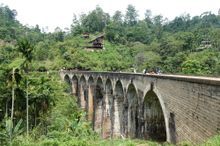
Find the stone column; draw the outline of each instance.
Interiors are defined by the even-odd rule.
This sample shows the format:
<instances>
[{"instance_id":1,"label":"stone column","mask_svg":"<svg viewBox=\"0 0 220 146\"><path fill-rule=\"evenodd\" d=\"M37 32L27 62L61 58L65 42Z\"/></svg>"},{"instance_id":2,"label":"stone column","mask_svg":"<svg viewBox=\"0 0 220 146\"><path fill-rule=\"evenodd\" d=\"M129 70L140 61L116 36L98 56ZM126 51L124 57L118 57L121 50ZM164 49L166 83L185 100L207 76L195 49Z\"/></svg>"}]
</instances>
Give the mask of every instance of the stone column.
<instances>
[{"instance_id":1,"label":"stone column","mask_svg":"<svg viewBox=\"0 0 220 146\"><path fill-rule=\"evenodd\" d=\"M121 131L122 127L121 127L124 123L122 119L123 113L122 114L123 108L123 101L120 101L121 97L120 97L116 95L114 95L114 104L113 108L114 106L113 110L114 114L113 115L113 137L118 138L121 136Z\"/></svg>"},{"instance_id":2,"label":"stone column","mask_svg":"<svg viewBox=\"0 0 220 146\"><path fill-rule=\"evenodd\" d=\"M86 100L85 93L86 89L83 89L86 87L82 85L80 85L80 105L82 109L85 109Z\"/></svg>"},{"instance_id":3,"label":"stone column","mask_svg":"<svg viewBox=\"0 0 220 146\"><path fill-rule=\"evenodd\" d=\"M95 112L94 117L95 121L94 119L94 130L100 133L102 137L102 130L103 114L103 103L104 105L103 99L103 94L102 90L101 90L99 94L102 94L102 95L98 95L101 97L97 97L97 94L95 94L94 99L95 102L94 103L95 106L94 111Z\"/></svg>"},{"instance_id":4,"label":"stone column","mask_svg":"<svg viewBox=\"0 0 220 146\"><path fill-rule=\"evenodd\" d=\"M107 138L111 137L112 133L112 119L111 121L112 115L112 100L114 99L111 99L112 97L111 98L112 94L108 91L110 90L106 89L105 93L104 97L105 96L104 100L103 109L103 128L102 126L103 130L103 138Z\"/></svg>"}]
</instances>

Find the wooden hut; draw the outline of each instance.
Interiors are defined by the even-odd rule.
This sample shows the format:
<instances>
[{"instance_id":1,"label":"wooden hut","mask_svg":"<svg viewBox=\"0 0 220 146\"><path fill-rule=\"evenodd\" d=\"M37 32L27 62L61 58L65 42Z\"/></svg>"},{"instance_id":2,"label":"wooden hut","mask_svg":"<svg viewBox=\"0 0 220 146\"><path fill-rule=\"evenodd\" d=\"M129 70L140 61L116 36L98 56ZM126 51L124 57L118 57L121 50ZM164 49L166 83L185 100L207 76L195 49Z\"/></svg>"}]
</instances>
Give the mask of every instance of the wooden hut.
<instances>
[{"instance_id":1,"label":"wooden hut","mask_svg":"<svg viewBox=\"0 0 220 146\"><path fill-rule=\"evenodd\" d=\"M88 42L90 45L86 46L86 49L89 50L93 51L96 50L102 50L104 46L104 35L101 35L97 37Z\"/></svg>"},{"instance_id":2,"label":"wooden hut","mask_svg":"<svg viewBox=\"0 0 220 146\"><path fill-rule=\"evenodd\" d=\"M86 32L82 34L82 36L84 39L88 39L90 37L89 33Z\"/></svg>"}]
</instances>

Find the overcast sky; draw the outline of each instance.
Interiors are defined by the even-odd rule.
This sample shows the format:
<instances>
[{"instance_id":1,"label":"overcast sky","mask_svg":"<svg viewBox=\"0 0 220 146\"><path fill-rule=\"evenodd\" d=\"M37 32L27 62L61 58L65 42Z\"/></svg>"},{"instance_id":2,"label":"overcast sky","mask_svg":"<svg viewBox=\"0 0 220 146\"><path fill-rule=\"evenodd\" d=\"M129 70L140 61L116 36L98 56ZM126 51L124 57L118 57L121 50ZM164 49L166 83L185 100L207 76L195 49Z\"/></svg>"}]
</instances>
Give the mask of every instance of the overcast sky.
<instances>
[{"instance_id":1,"label":"overcast sky","mask_svg":"<svg viewBox=\"0 0 220 146\"><path fill-rule=\"evenodd\" d=\"M18 13L17 18L22 24L27 25L34 26L38 24L42 27L48 26L50 31L52 31L58 26L62 29L71 25L73 16L73 13L77 14L77 15L82 13L87 13L95 8L98 4L103 10L111 15L117 10L119 10L125 13L128 4L133 4L138 11L140 18L143 18L146 9L151 9L153 16L161 14L162 15L170 20L174 19L176 16L180 16L181 14L188 13L192 16L199 15L206 11L210 11L215 14L217 14L220 7L220 0L0 0L0 4L8 5L10 9L15 9Z\"/></svg>"}]
</instances>

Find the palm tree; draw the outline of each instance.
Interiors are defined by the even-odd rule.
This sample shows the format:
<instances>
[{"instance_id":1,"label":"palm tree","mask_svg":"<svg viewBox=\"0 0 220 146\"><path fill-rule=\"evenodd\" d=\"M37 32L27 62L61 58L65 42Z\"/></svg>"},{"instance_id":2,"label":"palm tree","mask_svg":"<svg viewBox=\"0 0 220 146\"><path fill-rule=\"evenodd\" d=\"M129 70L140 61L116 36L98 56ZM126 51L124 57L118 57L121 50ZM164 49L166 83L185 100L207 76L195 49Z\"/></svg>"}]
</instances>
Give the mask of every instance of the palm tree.
<instances>
[{"instance_id":1,"label":"palm tree","mask_svg":"<svg viewBox=\"0 0 220 146\"><path fill-rule=\"evenodd\" d=\"M13 68L12 71L12 100L11 113L11 121L13 121L14 109L14 101L15 99L14 97L15 93L14 95L15 91L15 85L14 87L15 78L15 74L14 76L15 72L15 68Z\"/></svg>"},{"instance_id":2,"label":"palm tree","mask_svg":"<svg viewBox=\"0 0 220 146\"><path fill-rule=\"evenodd\" d=\"M19 86L19 82L20 83L22 77L21 76L19 72L19 69L14 67L12 68L12 72L7 75L9 75L7 79L7 85L12 89L11 96L12 94L11 101L11 116L9 120L10 120L11 125L10 127L12 128L9 128L9 134L11 140L12 135L13 121L14 117L15 97L16 93L15 95L15 88L16 90ZM7 108L9 107L6 107L6 119L7 117L7 111L8 109ZM7 98L6 104L8 104L8 100Z\"/></svg>"},{"instance_id":3,"label":"palm tree","mask_svg":"<svg viewBox=\"0 0 220 146\"><path fill-rule=\"evenodd\" d=\"M28 119L29 113L28 108L29 104L28 101L29 103L28 94L28 78L29 66L29 62L30 64L33 58L32 51L33 53L34 45L26 38L24 38L20 40L17 43L17 47L18 51L22 53L22 55L25 59L23 66L24 72L25 72L27 76L26 77L26 82L25 80L26 84L26 124L27 128L26 126L27 135L28 137L29 129L29 117Z\"/></svg>"},{"instance_id":4,"label":"palm tree","mask_svg":"<svg viewBox=\"0 0 220 146\"><path fill-rule=\"evenodd\" d=\"M17 42L17 48L20 53L22 53L22 55L25 59L24 66L23 66L25 73L28 73L29 69L29 62L30 64L33 58L33 54L32 54L34 47L34 45L26 38L24 38L20 40Z\"/></svg>"}]
</instances>

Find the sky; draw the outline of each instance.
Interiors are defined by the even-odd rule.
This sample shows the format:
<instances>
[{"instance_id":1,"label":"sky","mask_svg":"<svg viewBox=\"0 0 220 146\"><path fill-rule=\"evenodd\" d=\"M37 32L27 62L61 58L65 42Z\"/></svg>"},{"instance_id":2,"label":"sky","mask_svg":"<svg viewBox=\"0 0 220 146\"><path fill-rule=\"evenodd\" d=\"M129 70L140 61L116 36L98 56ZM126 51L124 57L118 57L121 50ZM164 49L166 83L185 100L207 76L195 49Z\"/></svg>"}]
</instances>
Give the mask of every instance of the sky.
<instances>
[{"instance_id":1,"label":"sky","mask_svg":"<svg viewBox=\"0 0 220 146\"><path fill-rule=\"evenodd\" d=\"M220 9L220 0L0 0L0 4L8 5L10 9L15 9L18 13L16 18L24 25L35 26L38 24L40 28L44 27L44 28L48 27L48 31L53 31L57 26L62 29L69 28L72 23L73 14L79 15L83 13L87 13L95 9L98 4L104 11L108 13L112 16L116 10L120 10L125 14L127 6L130 4L134 5L139 14L139 18L142 19L146 10L149 9L152 11L153 16L157 15L161 15L165 17L169 20L173 20L177 16L179 16L185 13L189 13L191 17L192 16L200 15L204 12L210 11L215 14L218 14L218 10Z\"/></svg>"}]
</instances>

